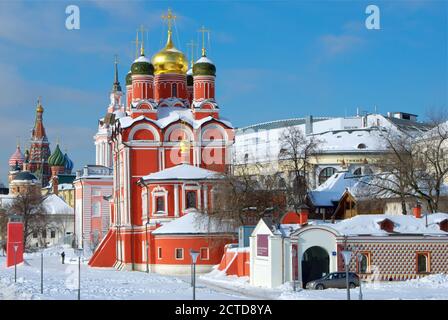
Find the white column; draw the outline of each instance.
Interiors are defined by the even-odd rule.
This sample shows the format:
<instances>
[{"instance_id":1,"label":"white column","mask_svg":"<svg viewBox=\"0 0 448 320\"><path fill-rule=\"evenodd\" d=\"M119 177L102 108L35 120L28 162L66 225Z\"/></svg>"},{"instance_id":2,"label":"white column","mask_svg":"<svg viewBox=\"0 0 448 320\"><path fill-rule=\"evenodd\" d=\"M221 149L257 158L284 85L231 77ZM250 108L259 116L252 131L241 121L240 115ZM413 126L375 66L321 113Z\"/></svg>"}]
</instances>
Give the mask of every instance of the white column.
<instances>
[{"instance_id":1,"label":"white column","mask_svg":"<svg viewBox=\"0 0 448 320\"><path fill-rule=\"evenodd\" d=\"M185 209L185 184L182 184L181 193L182 191L182 209L181 213L184 213Z\"/></svg>"},{"instance_id":2,"label":"white column","mask_svg":"<svg viewBox=\"0 0 448 320\"><path fill-rule=\"evenodd\" d=\"M206 185L203 186L204 190L203 190L204 192L204 196L203 194L204 200L204 212L207 212L208 210L208 186Z\"/></svg>"},{"instance_id":3,"label":"white column","mask_svg":"<svg viewBox=\"0 0 448 320\"><path fill-rule=\"evenodd\" d=\"M198 205L198 209L200 212L202 208L201 199L202 188L200 185L199 188L197 191L198 199L197 198Z\"/></svg>"},{"instance_id":4,"label":"white column","mask_svg":"<svg viewBox=\"0 0 448 320\"><path fill-rule=\"evenodd\" d=\"M179 186L180 185L176 184L174 186L174 211L175 217L179 217Z\"/></svg>"}]
</instances>

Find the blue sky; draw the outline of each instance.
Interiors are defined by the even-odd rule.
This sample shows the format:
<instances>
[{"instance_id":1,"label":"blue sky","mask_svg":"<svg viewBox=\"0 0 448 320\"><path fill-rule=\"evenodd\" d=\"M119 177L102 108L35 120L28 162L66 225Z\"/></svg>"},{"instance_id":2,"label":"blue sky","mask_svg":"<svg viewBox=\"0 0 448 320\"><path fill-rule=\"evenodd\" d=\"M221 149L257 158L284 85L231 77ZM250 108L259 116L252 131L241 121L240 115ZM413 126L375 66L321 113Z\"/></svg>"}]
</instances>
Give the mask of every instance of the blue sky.
<instances>
[{"instance_id":1,"label":"blue sky","mask_svg":"<svg viewBox=\"0 0 448 320\"><path fill-rule=\"evenodd\" d=\"M6 182L7 161L15 146L16 137L21 136L22 148L27 146L34 118L35 103L38 96L42 96L45 111L44 120L53 149L59 136L63 149L67 148L77 168L94 161L93 137L98 118L104 115L113 78L113 56L118 53L120 61L119 71L121 84L134 56L135 31L142 24L149 30L146 53L151 56L164 45L167 30L160 17L170 6L177 15L175 41L177 47L188 53L186 42L199 40L198 30L203 24L211 30L208 55L217 65L217 97L223 116L231 120L238 127L258 122L309 115L322 116L354 115L358 106L362 110L373 112L375 104L380 113L399 110L415 113L424 117L428 110L448 107L448 59L447 55L448 5L446 1L180 1L74 1L0 1L0 133L3 138L0 150L0 181ZM366 7L369 3L378 5L381 11L381 30L367 30L364 25ZM78 5L81 12L81 29L68 31L65 27L65 7L70 4Z\"/></svg>"}]
</instances>

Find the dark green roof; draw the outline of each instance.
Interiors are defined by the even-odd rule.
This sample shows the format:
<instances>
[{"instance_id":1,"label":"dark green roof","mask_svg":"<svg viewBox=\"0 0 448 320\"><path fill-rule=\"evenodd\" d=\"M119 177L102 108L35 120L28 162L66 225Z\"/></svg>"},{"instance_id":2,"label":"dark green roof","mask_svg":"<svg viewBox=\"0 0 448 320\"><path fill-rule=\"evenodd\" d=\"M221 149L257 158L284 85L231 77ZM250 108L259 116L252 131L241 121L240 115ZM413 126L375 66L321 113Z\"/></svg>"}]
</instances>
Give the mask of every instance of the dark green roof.
<instances>
[{"instance_id":1,"label":"dark green roof","mask_svg":"<svg viewBox=\"0 0 448 320\"><path fill-rule=\"evenodd\" d=\"M130 70L126 76L126 86L132 85L132 73Z\"/></svg>"},{"instance_id":2,"label":"dark green roof","mask_svg":"<svg viewBox=\"0 0 448 320\"><path fill-rule=\"evenodd\" d=\"M143 55L136 59L131 66L131 70L132 74L139 75L154 75L154 67L148 59Z\"/></svg>"}]
</instances>

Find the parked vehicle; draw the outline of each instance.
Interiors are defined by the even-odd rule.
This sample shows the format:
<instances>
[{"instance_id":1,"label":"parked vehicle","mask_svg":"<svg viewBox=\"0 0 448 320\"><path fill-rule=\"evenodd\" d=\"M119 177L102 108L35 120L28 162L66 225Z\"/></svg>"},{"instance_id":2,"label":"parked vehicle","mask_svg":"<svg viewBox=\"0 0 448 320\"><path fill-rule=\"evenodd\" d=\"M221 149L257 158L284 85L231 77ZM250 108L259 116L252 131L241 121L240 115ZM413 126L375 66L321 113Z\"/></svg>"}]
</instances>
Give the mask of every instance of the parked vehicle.
<instances>
[{"instance_id":1,"label":"parked vehicle","mask_svg":"<svg viewBox=\"0 0 448 320\"><path fill-rule=\"evenodd\" d=\"M312 289L321 290L329 288L346 288L346 272L334 272L326 275L319 279L311 281L306 284L306 289ZM349 271L349 288L354 288L359 286L359 278L357 274Z\"/></svg>"}]
</instances>

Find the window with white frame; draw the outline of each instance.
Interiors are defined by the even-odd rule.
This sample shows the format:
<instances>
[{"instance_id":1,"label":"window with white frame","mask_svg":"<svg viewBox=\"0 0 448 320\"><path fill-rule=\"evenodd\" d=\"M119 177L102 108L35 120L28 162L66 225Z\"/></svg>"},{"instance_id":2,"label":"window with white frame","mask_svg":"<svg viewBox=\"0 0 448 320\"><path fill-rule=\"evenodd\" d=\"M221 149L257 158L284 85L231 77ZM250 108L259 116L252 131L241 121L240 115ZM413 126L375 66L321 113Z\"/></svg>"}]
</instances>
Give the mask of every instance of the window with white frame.
<instances>
[{"instance_id":1,"label":"window with white frame","mask_svg":"<svg viewBox=\"0 0 448 320\"><path fill-rule=\"evenodd\" d=\"M176 248L175 251L175 259L178 260L183 260L184 258L184 249L182 248Z\"/></svg>"},{"instance_id":2,"label":"window with white frame","mask_svg":"<svg viewBox=\"0 0 448 320\"><path fill-rule=\"evenodd\" d=\"M151 200L152 214L157 215L166 215L167 213L167 208L166 206L167 202L168 192L167 190L159 186L153 190L151 194L152 196Z\"/></svg>"}]
</instances>

